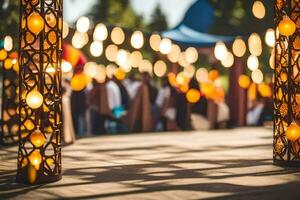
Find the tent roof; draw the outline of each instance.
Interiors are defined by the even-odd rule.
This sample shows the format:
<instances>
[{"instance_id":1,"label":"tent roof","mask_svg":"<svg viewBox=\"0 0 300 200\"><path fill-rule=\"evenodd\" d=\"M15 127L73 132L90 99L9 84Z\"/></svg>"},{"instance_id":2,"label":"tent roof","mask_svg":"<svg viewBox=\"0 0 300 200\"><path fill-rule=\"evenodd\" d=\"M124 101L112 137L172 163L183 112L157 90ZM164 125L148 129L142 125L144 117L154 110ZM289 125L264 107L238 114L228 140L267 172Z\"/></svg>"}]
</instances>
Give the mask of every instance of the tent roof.
<instances>
[{"instance_id":1,"label":"tent roof","mask_svg":"<svg viewBox=\"0 0 300 200\"><path fill-rule=\"evenodd\" d=\"M213 8L210 3L206 0L198 0L189 8L180 24L174 28L164 32L162 32L163 37L169 38L178 44L184 46L205 47L209 47L214 46L216 42L221 41L226 42L230 42L234 40L235 37L214 35L207 33L210 28L214 22L214 12Z\"/></svg>"},{"instance_id":2,"label":"tent roof","mask_svg":"<svg viewBox=\"0 0 300 200\"><path fill-rule=\"evenodd\" d=\"M225 42L226 43L233 41L234 37L225 36L213 35L196 31L184 25L180 25L175 28L171 30L162 33L163 37L165 37L169 38L174 41L174 42L183 46L205 47L210 47L214 46L216 42L221 41Z\"/></svg>"}]
</instances>

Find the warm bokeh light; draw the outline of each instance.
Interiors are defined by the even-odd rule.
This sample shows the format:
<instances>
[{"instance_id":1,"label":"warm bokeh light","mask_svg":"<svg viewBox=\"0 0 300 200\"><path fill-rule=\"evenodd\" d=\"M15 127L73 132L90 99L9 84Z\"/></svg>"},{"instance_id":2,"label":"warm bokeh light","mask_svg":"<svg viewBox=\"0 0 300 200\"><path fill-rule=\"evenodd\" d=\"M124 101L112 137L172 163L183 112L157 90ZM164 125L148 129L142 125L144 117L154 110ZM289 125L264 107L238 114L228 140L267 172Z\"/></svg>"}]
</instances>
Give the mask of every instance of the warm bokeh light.
<instances>
[{"instance_id":1,"label":"warm bokeh light","mask_svg":"<svg viewBox=\"0 0 300 200\"><path fill-rule=\"evenodd\" d=\"M120 66L125 66L128 62L129 55L127 54L129 54L126 50L122 49L120 49L117 54L117 58L116 63Z\"/></svg>"},{"instance_id":2,"label":"warm bokeh light","mask_svg":"<svg viewBox=\"0 0 300 200\"><path fill-rule=\"evenodd\" d=\"M115 71L115 77L119 80L124 80L126 76L126 72L122 69L121 68L117 68Z\"/></svg>"},{"instance_id":3,"label":"warm bokeh light","mask_svg":"<svg viewBox=\"0 0 300 200\"><path fill-rule=\"evenodd\" d=\"M4 68L7 70L11 69L13 65L13 61L12 63L13 60L9 58L8 58L4 60Z\"/></svg>"},{"instance_id":4,"label":"warm bokeh light","mask_svg":"<svg viewBox=\"0 0 300 200\"><path fill-rule=\"evenodd\" d=\"M87 81L86 75L82 73L77 73L79 74L75 74L72 78L70 84L73 91L80 91L84 89L86 87Z\"/></svg>"},{"instance_id":5,"label":"warm bokeh light","mask_svg":"<svg viewBox=\"0 0 300 200\"><path fill-rule=\"evenodd\" d=\"M73 68L71 63L67 61L62 61L61 68L62 72L67 73L71 71L72 69Z\"/></svg>"},{"instance_id":6,"label":"warm bokeh light","mask_svg":"<svg viewBox=\"0 0 300 200\"><path fill-rule=\"evenodd\" d=\"M11 51L13 48L13 40L11 36L7 35L6 37L5 35L4 42L4 49L7 51Z\"/></svg>"},{"instance_id":7,"label":"warm bokeh light","mask_svg":"<svg viewBox=\"0 0 300 200\"><path fill-rule=\"evenodd\" d=\"M76 31L72 38L72 44L75 48L79 49L83 47L88 43L89 39L88 34L85 32L80 32Z\"/></svg>"},{"instance_id":8,"label":"warm bokeh light","mask_svg":"<svg viewBox=\"0 0 300 200\"><path fill-rule=\"evenodd\" d=\"M170 53L168 53L167 58L173 63L174 63L178 62L181 52L181 50L179 46L175 44L172 44Z\"/></svg>"},{"instance_id":9,"label":"warm bokeh light","mask_svg":"<svg viewBox=\"0 0 300 200\"><path fill-rule=\"evenodd\" d=\"M66 38L68 36L69 32L69 26L67 22L63 21L63 38Z\"/></svg>"},{"instance_id":10,"label":"warm bokeh light","mask_svg":"<svg viewBox=\"0 0 300 200\"><path fill-rule=\"evenodd\" d=\"M274 47L275 45L275 33L274 29L268 28L270 29L267 29L265 36L265 43L270 47Z\"/></svg>"},{"instance_id":11,"label":"warm bokeh light","mask_svg":"<svg viewBox=\"0 0 300 200\"><path fill-rule=\"evenodd\" d=\"M98 41L102 41L106 40L108 36L108 32L107 28L105 24L99 23L101 24L97 24L94 30L93 37L94 40Z\"/></svg>"},{"instance_id":12,"label":"warm bokeh light","mask_svg":"<svg viewBox=\"0 0 300 200\"><path fill-rule=\"evenodd\" d=\"M84 16L83 16L79 18L76 24L76 27L77 31L82 32L80 33L84 33L88 31L90 26L90 22L89 18L88 18Z\"/></svg>"},{"instance_id":13,"label":"warm bokeh light","mask_svg":"<svg viewBox=\"0 0 300 200\"><path fill-rule=\"evenodd\" d=\"M160 47L161 39L160 35L156 34L152 34L150 37L149 41L150 43L151 48L155 51L159 51Z\"/></svg>"},{"instance_id":14,"label":"warm bokeh light","mask_svg":"<svg viewBox=\"0 0 300 200\"><path fill-rule=\"evenodd\" d=\"M243 39L239 38L236 38L232 46L232 50L235 56L239 57L243 57L246 52L246 50L247 48L245 43Z\"/></svg>"},{"instance_id":15,"label":"warm bokeh light","mask_svg":"<svg viewBox=\"0 0 300 200\"><path fill-rule=\"evenodd\" d=\"M130 54L129 59L129 63L132 67L137 68L138 68L140 64L143 59L143 57L140 51L134 51Z\"/></svg>"},{"instance_id":16,"label":"warm bokeh light","mask_svg":"<svg viewBox=\"0 0 300 200\"><path fill-rule=\"evenodd\" d=\"M154 74L159 77L163 77L165 74L167 70L167 66L165 62L161 60L157 60L159 61L155 62L153 71L154 69Z\"/></svg>"},{"instance_id":17,"label":"warm bokeh light","mask_svg":"<svg viewBox=\"0 0 300 200\"><path fill-rule=\"evenodd\" d=\"M94 78L95 78L98 83L104 83L106 79L107 76L107 72L105 66L101 65L97 65L96 68L96 73Z\"/></svg>"},{"instance_id":18,"label":"warm bokeh light","mask_svg":"<svg viewBox=\"0 0 300 200\"><path fill-rule=\"evenodd\" d=\"M178 63L180 66L185 67L189 65L190 64L186 59L186 54L185 56L186 53L185 52L181 52L178 59Z\"/></svg>"},{"instance_id":19,"label":"warm bokeh light","mask_svg":"<svg viewBox=\"0 0 300 200\"><path fill-rule=\"evenodd\" d=\"M208 70L205 68L199 68L196 72L196 78L199 83L206 82L209 80L208 77Z\"/></svg>"},{"instance_id":20,"label":"warm bokeh light","mask_svg":"<svg viewBox=\"0 0 300 200\"><path fill-rule=\"evenodd\" d=\"M208 74L208 78L212 81L215 81L218 77L219 79L219 74L218 70L214 69L213 69L211 70L210 70Z\"/></svg>"},{"instance_id":21,"label":"warm bokeh light","mask_svg":"<svg viewBox=\"0 0 300 200\"><path fill-rule=\"evenodd\" d=\"M250 78L246 75L242 74L244 75L240 75L238 81L240 87L244 89L248 88L251 82Z\"/></svg>"},{"instance_id":22,"label":"warm bokeh light","mask_svg":"<svg viewBox=\"0 0 300 200\"><path fill-rule=\"evenodd\" d=\"M6 50L5 49L1 49L0 52L0 61L2 61L6 59L7 55L8 55Z\"/></svg>"},{"instance_id":23,"label":"warm bokeh light","mask_svg":"<svg viewBox=\"0 0 300 200\"><path fill-rule=\"evenodd\" d=\"M159 50L161 53L166 55L167 54L171 52L172 42L170 39L166 38L165 38L163 39L162 39L159 46Z\"/></svg>"},{"instance_id":24,"label":"warm bokeh light","mask_svg":"<svg viewBox=\"0 0 300 200\"><path fill-rule=\"evenodd\" d=\"M227 54L228 54L227 48L224 42L220 41L218 42L217 42L214 49L214 53L215 57L219 60L223 60L227 58Z\"/></svg>"},{"instance_id":25,"label":"warm bokeh light","mask_svg":"<svg viewBox=\"0 0 300 200\"><path fill-rule=\"evenodd\" d=\"M195 67L193 65L189 65L185 67L183 71L186 77L187 76L188 78L192 78L194 76L195 72Z\"/></svg>"},{"instance_id":26,"label":"warm bokeh light","mask_svg":"<svg viewBox=\"0 0 300 200\"><path fill-rule=\"evenodd\" d=\"M115 72L117 68L118 67L114 64L108 64L106 67L106 75L108 78L112 78L115 73Z\"/></svg>"},{"instance_id":27,"label":"warm bokeh light","mask_svg":"<svg viewBox=\"0 0 300 200\"><path fill-rule=\"evenodd\" d=\"M266 13L265 7L263 3L261 1L257 0L258 1L255 1L252 7L252 12L255 17L259 19L261 19L265 17L265 13Z\"/></svg>"},{"instance_id":28,"label":"warm bokeh light","mask_svg":"<svg viewBox=\"0 0 300 200\"><path fill-rule=\"evenodd\" d=\"M115 29L114 27L111 33L111 38L112 42L118 45L122 44L123 43L125 39L125 35L123 30L121 30L123 29L119 27L115 27Z\"/></svg>"},{"instance_id":29,"label":"warm bokeh light","mask_svg":"<svg viewBox=\"0 0 300 200\"><path fill-rule=\"evenodd\" d=\"M148 72L151 76L152 74L152 64L149 60L145 59L143 59L139 67L139 71L142 72Z\"/></svg>"},{"instance_id":30,"label":"warm bokeh light","mask_svg":"<svg viewBox=\"0 0 300 200\"><path fill-rule=\"evenodd\" d=\"M227 68L231 67L234 63L234 57L232 53L230 52L228 52L227 55L226 59L222 60L221 61L222 65Z\"/></svg>"},{"instance_id":31,"label":"warm bokeh light","mask_svg":"<svg viewBox=\"0 0 300 200\"><path fill-rule=\"evenodd\" d=\"M260 37L259 34L256 33L252 33L249 38L248 40L248 44L249 50L252 55L259 56L262 54L262 42Z\"/></svg>"},{"instance_id":32,"label":"warm bokeh light","mask_svg":"<svg viewBox=\"0 0 300 200\"><path fill-rule=\"evenodd\" d=\"M33 109L36 109L40 107L43 103L43 98L42 94L38 91L37 90L33 90L29 92L26 97L26 102L29 107Z\"/></svg>"},{"instance_id":33,"label":"warm bokeh light","mask_svg":"<svg viewBox=\"0 0 300 200\"><path fill-rule=\"evenodd\" d=\"M112 62L116 61L118 52L118 47L116 45L112 44L108 46L107 46L105 51L105 55L107 59L108 60Z\"/></svg>"},{"instance_id":34,"label":"warm bokeh light","mask_svg":"<svg viewBox=\"0 0 300 200\"><path fill-rule=\"evenodd\" d=\"M253 71L257 69L258 69L259 65L259 62L257 57L253 55L250 55L247 60L247 66L249 70Z\"/></svg>"},{"instance_id":35,"label":"warm bokeh light","mask_svg":"<svg viewBox=\"0 0 300 200\"><path fill-rule=\"evenodd\" d=\"M186 49L185 52L185 56L188 63L192 64L196 62L197 62L198 58L198 53L197 49L193 47L190 47Z\"/></svg>"},{"instance_id":36,"label":"warm bokeh light","mask_svg":"<svg viewBox=\"0 0 300 200\"><path fill-rule=\"evenodd\" d=\"M200 99L200 93L197 89L193 89L193 87L191 90L190 88L186 94L186 98L189 103L197 103Z\"/></svg>"},{"instance_id":37,"label":"warm bokeh light","mask_svg":"<svg viewBox=\"0 0 300 200\"><path fill-rule=\"evenodd\" d=\"M95 78L97 75L97 63L93 62L88 62L84 65L84 69L83 72L88 76L92 78Z\"/></svg>"},{"instance_id":38,"label":"warm bokeh light","mask_svg":"<svg viewBox=\"0 0 300 200\"><path fill-rule=\"evenodd\" d=\"M135 49L139 49L143 46L144 42L144 37L142 32L140 31L136 31L132 34L131 39L131 43L132 47L137 48Z\"/></svg>"},{"instance_id":39,"label":"warm bokeh light","mask_svg":"<svg viewBox=\"0 0 300 200\"><path fill-rule=\"evenodd\" d=\"M259 84L263 82L263 78L264 78L262 71L258 69L257 69L253 71L252 70L251 77L252 81L257 84Z\"/></svg>"},{"instance_id":40,"label":"warm bokeh light","mask_svg":"<svg viewBox=\"0 0 300 200\"><path fill-rule=\"evenodd\" d=\"M92 56L97 57L98 57L102 54L103 50L103 43L99 41L93 41L90 46L90 52Z\"/></svg>"}]
</instances>

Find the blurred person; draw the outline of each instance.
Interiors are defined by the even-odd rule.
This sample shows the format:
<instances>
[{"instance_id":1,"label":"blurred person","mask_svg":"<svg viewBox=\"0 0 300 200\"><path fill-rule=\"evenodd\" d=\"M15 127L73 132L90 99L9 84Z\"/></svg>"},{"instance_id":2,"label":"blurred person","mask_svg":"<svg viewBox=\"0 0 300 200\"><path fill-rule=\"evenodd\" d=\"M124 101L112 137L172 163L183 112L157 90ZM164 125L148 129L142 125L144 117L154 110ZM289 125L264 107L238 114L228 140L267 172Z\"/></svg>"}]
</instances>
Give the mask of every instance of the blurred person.
<instances>
[{"instance_id":1,"label":"blurred person","mask_svg":"<svg viewBox=\"0 0 300 200\"><path fill-rule=\"evenodd\" d=\"M145 72L143 72L141 76L142 76L142 82L137 88L136 94L132 99L129 110L128 109L127 121L129 130L135 132L149 132L154 130L153 121L152 107L155 103L157 92L156 88L151 84L151 77L149 73Z\"/></svg>"},{"instance_id":2,"label":"blurred person","mask_svg":"<svg viewBox=\"0 0 300 200\"><path fill-rule=\"evenodd\" d=\"M176 118L175 98L176 92L173 88L169 83L167 77L163 77L162 80L162 84L158 91L158 94L156 99L155 104L158 110L158 114L156 123L155 123L157 132L158 131L163 131L161 130L168 131L175 131L180 129L177 125L175 120Z\"/></svg>"},{"instance_id":3,"label":"blurred person","mask_svg":"<svg viewBox=\"0 0 300 200\"><path fill-rule=\"evenodd\" d=\"M263 99L259 94L257 98L257 99L253 101L253 105L252 105L247 113L246 120L246 124L252 126L256 126L260 125L261 113L262 115L265 105Z\"/></svg>"},{"instance_id":4,"label":"blurred person","mask_svg":"<svg viewBox=\"0 0 300 200\"><path fill-rule=\"evenodd\" d=\"M76 137L75 136L73 123L71 111L71 105L70 100L71 90L70 83L68 80L64 80L62 83L62 94L63 114L63 143L67 145L67 144L71 144L75 142Z\"/></svg>"}]
</instances>

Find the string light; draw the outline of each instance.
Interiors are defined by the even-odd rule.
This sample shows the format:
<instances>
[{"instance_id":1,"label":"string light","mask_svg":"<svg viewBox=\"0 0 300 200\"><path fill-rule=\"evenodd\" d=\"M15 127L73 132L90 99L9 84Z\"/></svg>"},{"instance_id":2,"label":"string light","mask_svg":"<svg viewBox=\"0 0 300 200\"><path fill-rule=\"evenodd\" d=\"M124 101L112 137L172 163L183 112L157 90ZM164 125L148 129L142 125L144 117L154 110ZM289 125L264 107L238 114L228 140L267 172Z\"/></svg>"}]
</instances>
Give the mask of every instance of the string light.
<instances>
[{"instance_id":1,"label":"string light","mask_svg":"<svg viewBox=\"0 0 300 200\"><path fill-rule=\"evenodd\" d=\"M243 57L246 52L246 45L244 41L245 40L243 40L240 38L236 38L233 44L232 49L235 56L239 57Z\"/></svg>"},{"instance_id":2,"label":"string light","mask_svg":"<svg viewBox=\"0 0 300 200\"><path fill-rule=\"evenodd\" d=\"M161 53L166 55L166 54L170 53L172 44L172 41L170 39L166 38L162 39L159 46L159 50Z\"/></svg>"},{"instance_id":3,"label":"string light","mask_svg":"<svg viewBox=\"0 0 300 200\"><path fill-rule=\"evenodd\" d=\"M259 65L259 62L257 57L253 55L250 55L247 60L247 66L249 70L253 71L257 69L258 69Z\"/></svg>"},{"instance_id":4,"label":"string light","mask_svg":"<svg viewBox=\"0 0 300 200\"><path fill-rule=\"evenodd\" d=\"M131 40L131 44L134 48L139 49L143 46L144 42L144 40L143 33L140 31L135 31L132 35Z\"/></svg>"},{"instance_id":5,"label":"string light","mask_svg":"<svg viewBox=\"0 0 300 200\"><path fill-rule=\"evenodd\" d=\"M103 43L99 41L93 41L90 46L90 52L92 56L97 57L98 57L102 54L103 50Z\"/></svg>"},{"instance_id":6,"label":"string light","mask_svg":"<svg viewBox=\"0 0 300 200\"><path fill-rule=\"evenodd\" d=\"M122 29L123 28L118 27L114 27L111 33L111 38L112 42L118 45L122 44L123 43L125 39L125 35Z\"/></svg>"},{"instance_id":7,"label":"string light","mask_svg":"<svg viewBox=\"0 0 300 200\"><path fill-rule=\"evenodd\" d=\"M218 41L220 42L217 42L214 49L214 53L215 57L219 60L223 60L227 58L227 57L228 52L226 46L224 42Z\"/></svg>"},{"instance_id":8,"label":"string light","mask_svg":"<svg viewBox=\"0 0 300 200\"><path fill-rule=\"evenodd\" d=\"M94 30L93 37L93 39L98 41L102 41L106 40L108 36L108 32L107 27L103 24L99 23L101 24L97 24Z\"/></svg>"},{"instance_id":9,"label":"string light","mask_svg":"<svg viewBox=\"0 0 300 200\"><path fill-rule=\"evenodd\" d=\"M83 16L79 18L76 24L77 31L81 32L82 33L86 33L88 30L90 25L90 21L87 17Z\"/></svg>"}]
</instances>

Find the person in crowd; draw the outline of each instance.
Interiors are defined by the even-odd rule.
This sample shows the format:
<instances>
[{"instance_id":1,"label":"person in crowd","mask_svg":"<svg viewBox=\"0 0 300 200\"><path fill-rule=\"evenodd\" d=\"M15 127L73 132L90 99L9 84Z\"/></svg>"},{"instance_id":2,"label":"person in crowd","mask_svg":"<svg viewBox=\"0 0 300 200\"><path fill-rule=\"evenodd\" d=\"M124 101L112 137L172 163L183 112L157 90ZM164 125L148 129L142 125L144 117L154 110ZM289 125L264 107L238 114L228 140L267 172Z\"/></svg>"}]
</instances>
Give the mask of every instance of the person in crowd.
<instances>
[{"instance_id":1,"label":"person in crowd","mask_svg":"<svg viewBox=\"0 0 300 200\"><path fill-rule=\"evenodd\" d=\"M112 79L108 79L105 84L106 91L108 104L110 111L111 114L107 116L106 126L110 133L114 133L118 132L118 123L117 119L119 119L122 115L123 111L124 111L122 107L122 96L121 91L119 87L116 82Z\"/></svg>"},{"instance_id":2,"label":"person in crowd","mask_svg":"<svg viewBox=\"0 0 300 200\"><path fill-rule=\"evenodd\" d=\"M131 102L135 97L136 95L138 90L142 83L140 79L138 77L137 78L135 74L131 73L130 73L128 77L123 81L123 83L128 92L128 94Z\"/></svg>"},{"instance_id":3,"label":"person in crowd","mask_svg":"<svg viewBox=\"0 0 300 200\"><path fill-rule=\"evenodd\" d=\"M153 109L152 107L155 103L157 92L156 88L150 82L151 78L150 74L147 72L143 72L142 75L142 80L141 84L137 88L136 95L134 96L129 109L127 119L129 120L127 121L129 130L135 132L147 132L152 131L154 130L153 125L153 120L152 113Z\"/></svg>"},{"instance_id":4,"label":"person in crowd","mask_svg":"<svg viewBox=\"0 0 300 200\"><path fill-rule=\"evenodd\" d=\"M196 130L209 129L211 125L210 121L208 119L208 102L207 98L203 95L202 95L199 101L195 103L191 104L191 118L192 128ZM200 88L198 83L195 79L191 79L190 84L189 82L190 88L196 89L200 91Z\"/></svg>"},{"instance_id":5,"label":"person in crowd","mask_svg":"<svg viewBox=\"0 0 300 200\"><path fill-rule=\"evenodd\" d=\"M263 98L259 95L258 95L257 99L253 101L253 103L248 112L246 118L246 124L252 126L258 126L260 123L261 116L263 112L265 106Z\"/></svg>"},{"instance_id":6,"label":"person in crowd","mask_svg":"<svg viewBox=\"0 0 300 200\"><path fill-rule=\"evenodd\" d=\"M71 144L75 142L75 136L72 117L71 111L70 100L71 90L70 83L68 80L64 80L62 83L62 94L63 114L63 143L66 145Z\"/></svg>"},{"instance_id":7,"label":"person in crowd","mask_svg":"<svg viewBox=\"0 0 300 200\"><path fill-rule=\"evenodd\" d=\"M73 120L74 128L76 133L79 137L83 137L85 135L86 131L86 96L85 89L84 89L80 91L72 91L71 96L71 104Z\"/></svg>"},{"instance_id":8,"label":"person in crowd","mask_svg":"<svg viewBox=\"0 0 300 200\"><path fill-rule=\"evenodd\" d=\"M158 115L156 123L156 130L159 131L174 131L179 130L179 128L176 123L175 119L176 117L175 98L176 92L174 88L172 87L168 81L167 77L163 77L162 80L162 84L160 88L159 89L155 104L158 109Z\"/></svg>"}]
</instances>

